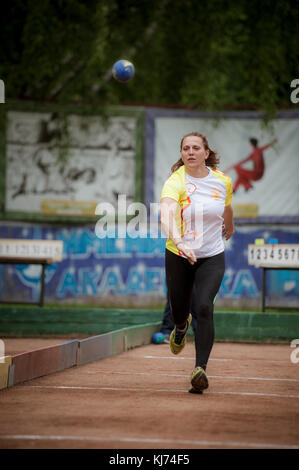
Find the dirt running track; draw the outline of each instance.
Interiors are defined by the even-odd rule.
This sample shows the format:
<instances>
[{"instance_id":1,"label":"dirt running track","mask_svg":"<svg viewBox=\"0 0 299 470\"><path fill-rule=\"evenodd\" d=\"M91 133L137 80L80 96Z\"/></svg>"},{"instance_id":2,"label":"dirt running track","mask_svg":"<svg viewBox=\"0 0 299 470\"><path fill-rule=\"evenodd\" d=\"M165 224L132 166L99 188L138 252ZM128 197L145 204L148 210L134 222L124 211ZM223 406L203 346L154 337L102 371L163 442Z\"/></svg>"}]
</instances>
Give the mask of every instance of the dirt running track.
<instances>
[{"instance_id":1,"label":"dirt running track","mask_svg":"<svg viewBox=\"0 0 299 470\"><path fill-rule=\"evenodd\" d=\"M124 353L40 378L0 391L0 449L243 449L299 449L299 363L291 363L290 356L292 350L288 344L265 344L215 343L207 370L210 381L210 388L201 395L188 394L190 373L194 365L194 345L189 341L180 356L172 356L167 344L142 346ZM5 339L6 354L13 354L63 342L65 340L21 340Z\"/></svg>"}]
</instances>

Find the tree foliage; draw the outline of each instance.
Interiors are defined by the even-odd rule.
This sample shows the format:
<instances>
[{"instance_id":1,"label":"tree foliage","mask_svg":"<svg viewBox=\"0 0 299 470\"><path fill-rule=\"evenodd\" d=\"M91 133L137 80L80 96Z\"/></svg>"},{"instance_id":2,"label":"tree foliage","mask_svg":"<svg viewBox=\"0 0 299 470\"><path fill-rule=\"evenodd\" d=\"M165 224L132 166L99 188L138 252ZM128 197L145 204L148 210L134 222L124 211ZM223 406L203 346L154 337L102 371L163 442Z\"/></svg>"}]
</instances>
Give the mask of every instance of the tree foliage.
<instances>
[{"instance_id":1,"label":"tree foliage","mask_svg":"<svg viewBox=\"0 0 299 470\"><path fill-rule=\"evenodd\" d=\"M5 81L7 98L43 100L54 100L61 103L77 100L94 104L105 103L117 104L124 103L137 104L187 106L191 108L217 109L258 107L271 112L281 106L295 108L290 101L290 82L299 76L299 3L291 0L156 0L42 0L11 0L3 11L1 18L1 48L0 77ZM130 83L120 84L111 78L111 67L120 57L132 60L136 69L136 75Z\"/></svg>"}]
</instances>

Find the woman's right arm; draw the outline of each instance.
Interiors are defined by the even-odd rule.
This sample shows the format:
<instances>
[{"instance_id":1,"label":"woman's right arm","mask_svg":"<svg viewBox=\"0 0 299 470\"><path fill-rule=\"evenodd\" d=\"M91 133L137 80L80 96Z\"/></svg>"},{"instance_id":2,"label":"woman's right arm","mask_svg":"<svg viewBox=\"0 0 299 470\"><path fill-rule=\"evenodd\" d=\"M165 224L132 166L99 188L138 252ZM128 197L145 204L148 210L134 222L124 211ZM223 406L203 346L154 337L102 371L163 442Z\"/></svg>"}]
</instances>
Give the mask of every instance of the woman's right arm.
<instances>
[{"instance_id":1,"label":"woman's right arm","mask_svg":"<svg viewBox=\"0 0 299 470\"><path fill-rule=\"evenodd\" d=\"M193 251L187 244L182 241L180 231L175 220L175 216L177 209L178 204L176 200L168 197L161 198L160 208L161 218L161 226L162 230L167 237L171 239L178 249L180 251L185 255L190 263L193 264L196 262L196 257Z\"/></svg>"}]
</instances>

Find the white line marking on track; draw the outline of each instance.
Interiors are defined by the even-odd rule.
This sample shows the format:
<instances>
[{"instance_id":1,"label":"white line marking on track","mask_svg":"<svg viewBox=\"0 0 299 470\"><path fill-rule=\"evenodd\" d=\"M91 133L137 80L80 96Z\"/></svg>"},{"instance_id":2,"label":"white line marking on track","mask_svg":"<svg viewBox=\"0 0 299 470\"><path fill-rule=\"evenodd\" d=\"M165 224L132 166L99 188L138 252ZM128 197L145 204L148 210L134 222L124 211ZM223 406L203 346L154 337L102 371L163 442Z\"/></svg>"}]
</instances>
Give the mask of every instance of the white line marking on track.
<instances>
[{"instance_id":1,"label":"white line marking on track","mask_svg":"<svg viewBox=\"0 0 299 470\"><path fill-rule=\"evenodd\" d=\"M142 392L146 393L150 392L167 393L181 393L183 392L188 393L188 390L182 389L157 389L141 388L107 387L99 387L77 386L50 385L49 385L19 385L18 388L42 389L81 390L92 390L115 391ZM299 395L288 395L267 393L249 392L222 391L206 391L204 395L233 395L248 396L265 397L288 398L299 398Z\"/></svg>"},{"instance_id":2,"label":"white line marking on track","mask_svg":"<svg viewBox=\"0 0 299 470\"><path fill-rule=\"evenodd\" d=\"M299 446L295 445L281 444L248 442L224 441L193 440L188 440L152 438L141 438L133 436L132 437L116 436L109 437L95 436L86 436L54 435L0 435L0 439L5 440L20 440L49 441L74 441L89 442L87 441L96 442L116 442L157 444L161 444L168 445L166 444L189 446L193 446L200 447L198 446L227 447L232 448L239 447L243 448L247 447L252 448L299 449Z\"/></svg>"},{"instance_id":3,"label":"white line marking on track","mask_svg":"<svg viewBox=\"0 0 299 470\"><path fill-rule=\"evenodd\" d=\"M143 358L150 359L166 359L183 360L190 360L194 361L194 357L182 357L164 356L157 356L145 355L147 356L142 356ZM224 362L231 361L234 359L215 359L211 358L208 360L215 361L219 361Z\"/></svg>"},{"instance_id":4,"label":"white line marking on track","mask_svg":"<svg viewBox=\"0 0 299 470\"><path fill-rule=\"evenodd\" d=\"M263 363L272 363L276 364L281 363L285 364L289 359L283 360L270 360L263 358L209 358L209 361L213 361L228 362L232 361L245 362L259 361ZM134 357L138 358L155 359L162 359L183 360L193 360L194 362L194 357L188 357L166 356L160 356L150 355L140 356L136 355L132 357Z\"/></svg>"},{"instance_id":5,"label":"white line marking on track","mask_svg":"<svg viewBox=\"0 0 299 470\"><path fill-rule=\"evenodd\" d=\"M299 379L287 378L276 378L254 377L228 376L215 376L209 375L208 378L219 379L247 380L268 381L274 381L295 382L299 382ZM153 376L152 372L133 372L113 371L111 374L111 371L96 369L97 370L87 371L87 374L95 375L99 373L112 375L116 374L123 375L148 375ZM175 377L189 377L190 375L183 374L167 373L156 373L156 371L154 375L158 376Z\"/></svg>"},{"instance_id":6,"label":"white line marking on track","mask_svg":"<svg viewBox=\"0 0 299 470\"><path fill-rule=\"evenodd\" d=\"M276 378L256 377L251 377L231 376L208 376L211 378L228 379L247 380L267 381L275 381L294 382L299 382L299 379L287 378Z\"/></svg>"}]
</instances>

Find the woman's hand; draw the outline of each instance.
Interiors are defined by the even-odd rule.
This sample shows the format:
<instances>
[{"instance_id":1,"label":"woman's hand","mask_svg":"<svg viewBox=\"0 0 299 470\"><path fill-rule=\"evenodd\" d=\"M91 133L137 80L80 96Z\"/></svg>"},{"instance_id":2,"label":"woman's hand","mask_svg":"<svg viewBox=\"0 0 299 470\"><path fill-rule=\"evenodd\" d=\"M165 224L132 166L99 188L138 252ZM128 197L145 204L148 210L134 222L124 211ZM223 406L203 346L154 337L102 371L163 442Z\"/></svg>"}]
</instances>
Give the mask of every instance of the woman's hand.
<instances>
[{"instance_id":1,"label":"woman's hand","mask_svg":"<svg viewBox=\"0 0 299 470\"><path fill-rule=\"evenodd\" d=\"M185 243L182 241L181 236L180 230L177 226L175 219L175 214L178 208L178 202L170 198L163 198L160 205L161 213L161 227L164 234L172 240L177 247L180 252L186 257L191 264L194 264L197 260L193 250Z\"/></svg>"},{"instance_id":2,"label":"woman's hand","mask_svg":"<svg viewBox=\"0 0 299 470\"><path fill-rule=\"evenodd\" d=\"M234 233L234 229L233 212L231 205L227 205L229 206L226 206L224 212L222 216L224 220L223 219L222 232L222 236L224 236L226 240L230 239Z\"/></svg>"},{"instance_id":3,"label":"woman's hand","mask_svg":"<svg viewBox=\"0 0 299 470\"><path fill-rule=\"evenodd\" d=\"M229 240L232 236L234 234L234 230L230 230L230 231L226 229L225 225L223 223L222 228L222 236L225 237L226 240Z\"/></svg>"},{"instance_id":4,"label":"woman's hand","mask_svg":"<svg viewBox=\"0 0 299 470\"><path fill-rule=\"evenodd\" d=\"M193 250L185 243L181 241L176 244L176 245L179 251L184 254L190 263L190 264L194 265L197 260Z\"/></svg>"}]
</instances>

